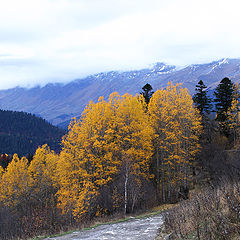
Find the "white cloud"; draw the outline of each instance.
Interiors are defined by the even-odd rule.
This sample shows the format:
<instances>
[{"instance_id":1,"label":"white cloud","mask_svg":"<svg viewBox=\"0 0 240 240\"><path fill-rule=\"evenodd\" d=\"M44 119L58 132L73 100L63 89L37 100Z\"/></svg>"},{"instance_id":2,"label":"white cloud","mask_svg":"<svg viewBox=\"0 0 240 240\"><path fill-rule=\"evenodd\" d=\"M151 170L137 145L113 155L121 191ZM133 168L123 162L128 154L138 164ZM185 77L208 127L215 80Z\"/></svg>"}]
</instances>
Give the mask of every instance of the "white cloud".
<instances>
[{"instance_id":1,"label":"white cloud","mask_svg":"<svg viewBox=\"0 0 240 240\"><path fill-rule=\"evenodd\" d=\"M220 0L208 0L196 1L184 0L180 1L174 0L167 1L159 0L38 0L7 0L0 0L0 88L6 88L18 85L29 86L37 84L44 84L51 81L67 81L101 71L116 70L122 70L140 68L158 61L164 61L171 64L184 65L192 63L200 63L226 57L240 57L240 38L238 14L240 3L235 0L224 1Z\"/></svg>"}]
</instances>

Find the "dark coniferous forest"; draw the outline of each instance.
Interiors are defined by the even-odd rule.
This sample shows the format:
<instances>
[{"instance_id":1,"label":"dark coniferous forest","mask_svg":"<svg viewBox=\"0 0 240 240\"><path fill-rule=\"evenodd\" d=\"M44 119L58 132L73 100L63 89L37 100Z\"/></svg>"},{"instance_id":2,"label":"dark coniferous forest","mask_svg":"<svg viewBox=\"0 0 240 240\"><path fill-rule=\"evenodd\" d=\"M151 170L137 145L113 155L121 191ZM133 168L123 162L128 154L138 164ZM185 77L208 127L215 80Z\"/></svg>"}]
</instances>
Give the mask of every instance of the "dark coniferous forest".
<instances>
[{"instance_id":1,"label":"dark coniferous forest","mask_svg":"<svg viewBox=\"0 0 240 240\"><path fill-rule=\"evenodd\" d=\"M60 147L61 138L65 133L65 131L52 125L45 120L29 113L21 112L0 110L0 154L8 153L6 154L12 154L16 153L21 156L28 154L34 154L34 153L39 145L48 144L54 151L59 151Z\"/></svg>"}]
</instances>

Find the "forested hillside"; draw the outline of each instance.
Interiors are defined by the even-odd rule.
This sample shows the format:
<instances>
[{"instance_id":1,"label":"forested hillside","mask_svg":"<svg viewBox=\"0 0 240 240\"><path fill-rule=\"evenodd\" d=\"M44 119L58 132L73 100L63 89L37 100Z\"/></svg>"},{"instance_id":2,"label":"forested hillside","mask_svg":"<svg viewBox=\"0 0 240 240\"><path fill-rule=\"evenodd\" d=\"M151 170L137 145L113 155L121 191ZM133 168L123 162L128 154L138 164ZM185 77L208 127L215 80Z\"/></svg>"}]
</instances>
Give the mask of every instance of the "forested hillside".
<instances>
[{"instance_id":1,"label":"forested hillside","mask_svg":"<svg viewBox=\"0 0 240 240\"><path fill-rule=\"evenodd\" d=\"M53 150L59 151L60 147L61 137L64 135L65 131L54 126L49 123L41 118L28 113L20 112L8 111L0 110L0 153L12 154L16 153L20 155L33 154L36 150L38 146L47 143Z\"/></svg>"},{"instance_id":2,"label":"forested hillside","mask_svg":"<svg viewBox=\"0 0 240 240\"><path fill-rule=\"evenodd\" d=\"M1 171L0 202L2 207L1 211L5 213L5 224L3 228L1 237L9 239L11 234L23 237L33 236L45 232L54 232L60 229L76 226L88 222L97 217L111 216L115 214L126 216L126 214L156 206L160 203L169 203L178 201L180 189L188 189L192 184L192 170L196 163L195 156L201 150L198 141L202 130L200 112L194 107L192 98L187 90L178 85L169 84L167 88L151 92L151 88L143 88L144 91L150 91L149 94L132 95L126 94L122 96L115 92L106 100L101 96L96 103L91 102L87 105L80 120L73 121L62 141L62 149L59 154L54 152L46 145L39 147L35 153L31 162L24 157L20 158L15 154L6 169Z\"/></svg>"},{"instance_id":3,"label":"forested hillside","mask_svg":"<svg viewBox=\"0 0 240 240\"><path fill-rule=\"evenodd\" d=\"M189 212L189 218L195 224L188 226L184 225L186 221L179 217L180 223L176 217L184 214L179 209L169 213L165 220L166 230L177 239L187 239L193 232L202 237L196 239L222 239L213 237L221 235L221 231L232 229L232 237L237 234L239 227L239 210L230 209L232 203L229 199L234 200L234 207L239 205L239 187L229 188L233 182L239 179L239 167L235 152L240 140L239 105L239 85L234 83L228 78L223 78L214 92L215 99L210 99L203 81L199 81L193 99L187 89L178 84L174 85L170 82L166 88L159 89L154 92L150 84L146 84L142 89L141 94L132 95L127 93L123 95L113 92L108 99L101 97L95 102L91 101L85 108L80 119L76 119L69 125L69 130L62 139L60 152L52 151L47 145L39 146L31 161L15 154L8 165L0 168L0 222L5 222L0 227L0 238L5 239L20 237L24 239L44 233L54 233L64 230L78 228L98 218L108 218L112 216L122 216L149 209L158 205L168 203L175 203L191 198L192 191L198 188L203 189L214 189L207 202L201 201L196 202L190 203L191 209L184 208L184 212ZM227 191L220 191L219 184L223 182L223 176L230 176L231 180L226 187ZM214 233L209 232L207 227L215 228L214 222L221 222L228 223ZM218 207L228 205L229 212L222 211L219 217ZM212 105L215 105L215 118L210 118L209 114L212 110ZM179 224L182 224L182 228L187 230L183 233L179 232ZM212 215L211 208L216 210L216 215ZM205 208L208 214L200 213ZM196 220L198 213L203 217ZM175 224L171 225L172 219L176 219ZM214 205L217 200L222 204ZM201 238L206 235L210 238ZM221 192L222 196L217 194Z\"/></svg>"}]
</instances>

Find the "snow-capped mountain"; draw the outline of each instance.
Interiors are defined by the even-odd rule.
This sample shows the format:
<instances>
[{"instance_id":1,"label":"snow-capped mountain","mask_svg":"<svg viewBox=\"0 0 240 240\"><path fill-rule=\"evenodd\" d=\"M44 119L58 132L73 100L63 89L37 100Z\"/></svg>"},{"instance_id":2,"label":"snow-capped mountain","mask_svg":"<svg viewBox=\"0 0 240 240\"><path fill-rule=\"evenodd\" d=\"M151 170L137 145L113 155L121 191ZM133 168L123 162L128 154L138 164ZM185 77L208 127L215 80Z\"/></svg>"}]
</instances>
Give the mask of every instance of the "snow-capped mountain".
<instances>
[{"instance_id":1,"label":"snow-capped mountain","mask_svg":"<svg viewBox=\"0 0 240 240\"><path fill-rule=\"evenodd\" d=\"M122 94L127 92L133 94L139 93L141 89L146 83L150 83L155 90L166 86L169 81L175 83L182 83L182 87L187 87L192 94L197 83L201 79L210 88L215 88L224 77L229 77L231 80L240 82L240 59L222 59L220 60L205 64L197 64L179 68L162 63L158 63L149 68L135 71L130 71L124 72L114 71L92 75L83 79L78 79L66 84L49 84L43 87L36 87L29 89L19 87L0 91L0 108L3 109L22 111L33 113L44 118L55 125L66 126L72 117L78 117L90 100L96 101L101 96L108 97L110 93L116 91Z\"/></svg>"}]
</instances>

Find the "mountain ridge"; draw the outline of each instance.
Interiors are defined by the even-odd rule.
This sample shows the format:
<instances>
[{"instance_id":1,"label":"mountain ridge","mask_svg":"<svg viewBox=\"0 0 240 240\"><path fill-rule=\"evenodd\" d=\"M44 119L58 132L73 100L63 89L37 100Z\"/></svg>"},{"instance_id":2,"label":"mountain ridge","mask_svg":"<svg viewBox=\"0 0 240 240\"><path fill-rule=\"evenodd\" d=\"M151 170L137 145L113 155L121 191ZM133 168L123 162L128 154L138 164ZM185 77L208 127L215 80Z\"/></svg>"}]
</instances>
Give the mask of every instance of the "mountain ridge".
<instances>
[{"instance_id":1,"label":"mountain ridge","mask_svg":"<svg viewBox=\"0 0 240 240\"><path fill-rule=\"evenodd\" d=\"M0 110L0 154L12 154L16 153L22 156L28 154L34 154L38 146L45 144L48 144L52 150L59 151L61 147L60 145L62 137L66 132L64 130L52 125L45 120L39 117L33 115L29 113L12 111L6 110Z\"/></svg>"},{"instance_id":2,"label":"mountain ridge","mask_svg":"<svg viewBox=\"0 0 240 240\"><path fill-rule=\"evenodd\" d=\"M222 78L227 77L236 82L240 82L240 59L235 59L225 58L210 63L202 64L194 64L179 68L175 66L159 62L150 67L139 70L123 71L114 71L98 73L84 78L74 80L65 84L61 83L50 83L42 87L38 86L29 89L20 87L4 90L0 90L0 109L19 111L29 112L42 117L53 124L66 127L71 118L80 116L84 108L90 100L97 101L100 96L104 96L104 98L108 98L109 94L116 91L122 94L126 93L135 94L140 92L142 87L147 83L151 84L154 90L159 88L166 87L168 82L177 83L182 83L182 87L187 87L192 95L198 81L203 80L206 85L211 89L215 88Z\"/></svg>"}]
</instances>

